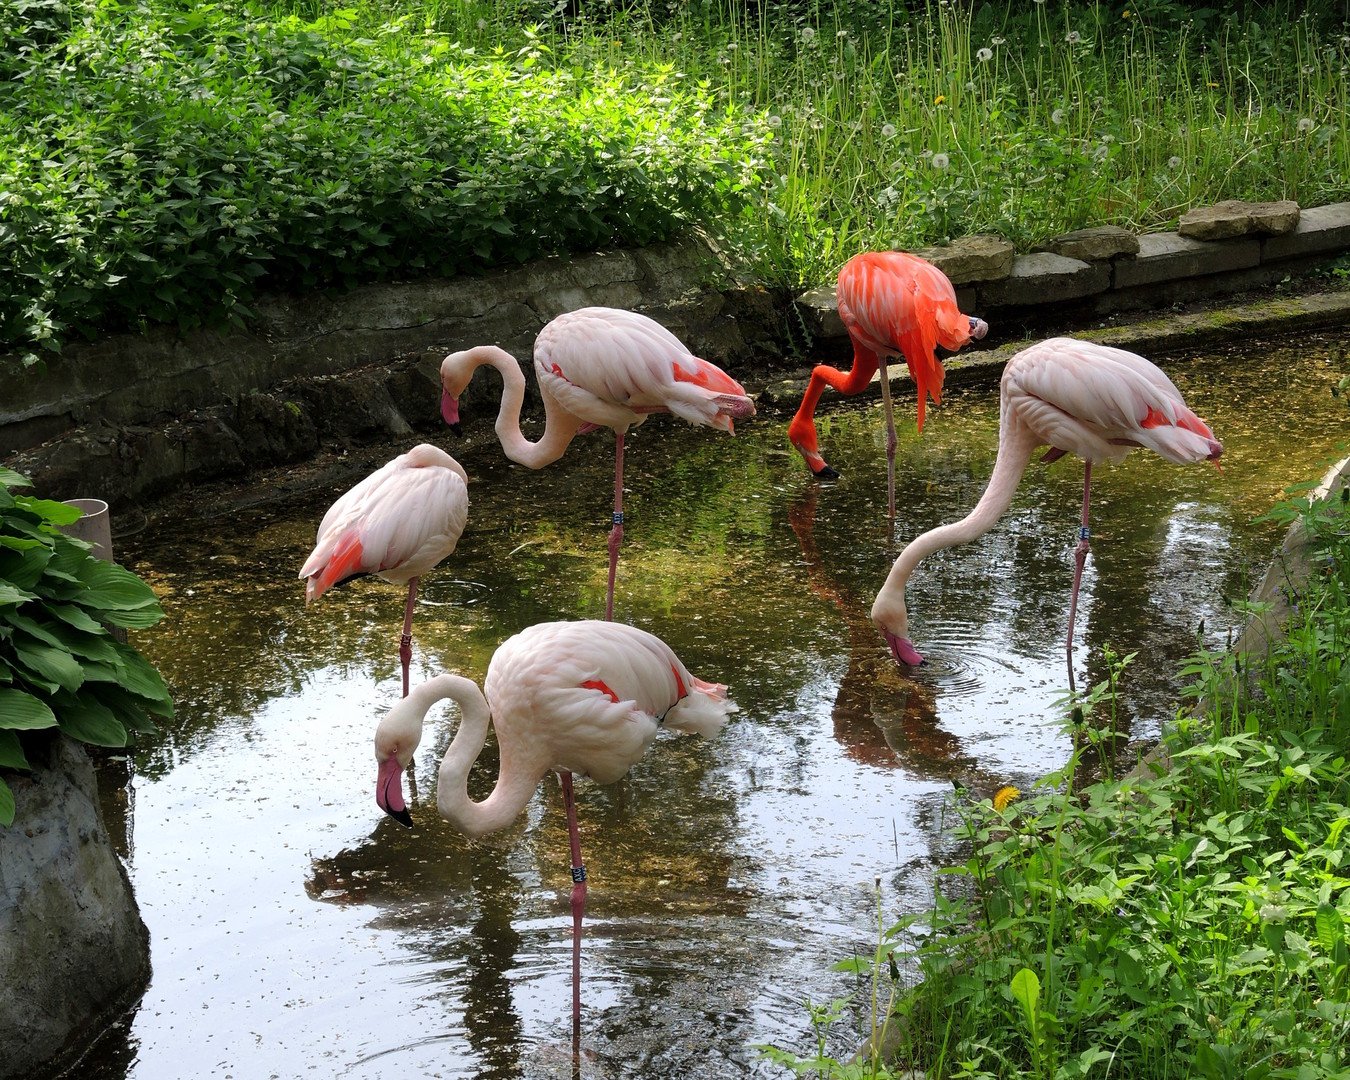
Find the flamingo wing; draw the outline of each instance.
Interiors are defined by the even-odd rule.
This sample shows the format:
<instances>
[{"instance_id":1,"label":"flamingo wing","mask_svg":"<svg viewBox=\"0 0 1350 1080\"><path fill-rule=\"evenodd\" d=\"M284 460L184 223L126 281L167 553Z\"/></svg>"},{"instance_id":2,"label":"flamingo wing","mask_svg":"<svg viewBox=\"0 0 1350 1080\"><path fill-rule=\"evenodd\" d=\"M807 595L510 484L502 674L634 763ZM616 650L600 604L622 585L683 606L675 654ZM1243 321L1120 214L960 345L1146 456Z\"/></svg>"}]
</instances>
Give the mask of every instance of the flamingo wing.
<instances>
[{"instance_id":1,"label":"flamingo wing","mask_svg":"<svg viewBox=\"0 0 1350 1080\"><path fill-rule=\"evenodd\" d=\"M321 521L315 548L300 570L300 577L308 579L307 599L312 600L344 579L365 572L400 585L428 571L453 552L468 520L468 493L463 469L442 450L424 445L391 461L353 487L335 502Z\"/></svg>"},{"instance_id":2,"label":"flamingo wing","mask_svg":"<svg viewBox=\"0 0 1350 1080\"><path fill-rule=\"evenodd\" d=\"M1131 352L1069 338L1052 338L1029 347L1010 360L1004 375L1006 406L1056 450L1071 451L1086 460L1119 460L1134 446L1148 447L1174 463L1185 464L1216 457L1222 450L1208 426L1190 410L1174 384L1154 364Z\"/></svg>"},{"instance_id":3,"label":"flamingo wing","mask_svg":"<svg viewBox=\"0 0 1350 1080\"><path fill-rule=\"evenodd\" d=\"M970 341L969 320L960 313L952 284L940 270L918 257L899 252L868 252L851 259L840 272L837 286L838 310L854 342L879 356L902 355L917 386L917 427L922 430L927 399L940 403L945 371L935 352L939 342L953 351Z\"/></svg>"},{"instance_id":4,"label":"flamingo wing","mask_svg":"<svg viewBox=\"0 0 1350 1080\"><path fill-rule=\"evenodd\" d=\"M680 730L696 730L711 738L734 707L723 688L695 680L671 649L656 636L624 624L598 620L536 624L500 645L490 664L484 686L503 748L524 740L546 743L554 768L588 776L607 784L621 778L642 755L664 722ZM674 712L683 699L695 694L710 704L677 719Z\"/></svg>"},{"instance_id":5,"label":"flamingo wing","mask_svg":"<svg viewBox=\"0 0 1350 1080\"><path fill-rule=\"evenodd\" d=\"M673 333L649 317L622 309L591 307L565 313L546 325L535 342L535 366L541 386L575 415L593 423L622 429L642 421L649 412L669 410L692 423L731 429L731 416L753 414L754 407L741 385L716 366L693 355Z\"/></svg>"}]
</instances>

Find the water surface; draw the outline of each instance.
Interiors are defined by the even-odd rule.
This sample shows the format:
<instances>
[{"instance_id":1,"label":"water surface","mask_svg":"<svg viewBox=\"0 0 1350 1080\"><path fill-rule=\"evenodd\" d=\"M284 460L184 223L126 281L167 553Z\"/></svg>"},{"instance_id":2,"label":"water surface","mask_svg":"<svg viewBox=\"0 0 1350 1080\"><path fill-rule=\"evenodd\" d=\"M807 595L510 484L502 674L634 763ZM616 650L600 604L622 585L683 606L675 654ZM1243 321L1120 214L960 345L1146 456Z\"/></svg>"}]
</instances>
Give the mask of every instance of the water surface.
<instances>
[{"instance_id":1,"label":"water surface","mask_svg":"<svg viewBox=\"0 0 1350 1080\"><path fill-rule=\"evenodd\" d=\"M714 1078L775 1075L752 1048L763 1041L806 1051L812 1043L804 1000L828 1001L851 988L829 965L874 941L879 899L886 922L929 902L936 867L953 854L944 835L956 780L982 798L1006 782L1024 787L1065 762L1063 638L1083 471L1075 459L1029 468L1010 513L982 540L926 559L907 589L913 636L931 665L905 674L891 662L867 612L899 544L971 508L993 468L998 417L993 392L955 389L917 437L911 397L902 394L896 545L887 537L880 409L855 403L822 416L822 445L843 479L816 485L784 441L785 417L759 416L730 438L657 417L629 437L627 517L615 616L664 636L699 677L728 683L741 708L716 742L662 737L620 785L577 787L590 893L584 949L584 1076ZM382 816L374 804L373 727L399 690L396 644L404 597L398 587L363 579L306 608L296 573L336 487L262 508L159 526L118 538L118 554L163 596L167 619L134 639L167 676L179 715L133 754L130 787L116 788L117 762L104 770L135 889L152 937L153 981L138 1010L88 1067L89 1077L539 1077L571 1074L567 828L555 779L547 779L515 828L481 842L462 838L434 812L435 770L454 721L438 713L414 765L413 832ZM1282 538L1276 525L1252 523L1291 483L1318 477L1347 435L1347 406L1329 393L1345 366L1343 340L1313 339L1173 364L1168 371L1227 446L1222 469L1174 466L1144 452L1094 473L1093 536L1074 651L1080 687L1104 678L1103 648L1139 653L1125 680L1122 714L1134 750L1147 745L1176 708L1176 663L1198 645L1221 647L1242 618L1233 610ZM415 626L414 680L451 669L480 681L495 645L532 622L602 614L613 439L602 433L580 438L560 463L536 474L506 462L495 443L459 455L472 476L470 523L455 556L425 580ZM489 792L497 762L489 742L471 790ZM406 447L361 450L364 472Z\"/></svg>"}]
</instances>

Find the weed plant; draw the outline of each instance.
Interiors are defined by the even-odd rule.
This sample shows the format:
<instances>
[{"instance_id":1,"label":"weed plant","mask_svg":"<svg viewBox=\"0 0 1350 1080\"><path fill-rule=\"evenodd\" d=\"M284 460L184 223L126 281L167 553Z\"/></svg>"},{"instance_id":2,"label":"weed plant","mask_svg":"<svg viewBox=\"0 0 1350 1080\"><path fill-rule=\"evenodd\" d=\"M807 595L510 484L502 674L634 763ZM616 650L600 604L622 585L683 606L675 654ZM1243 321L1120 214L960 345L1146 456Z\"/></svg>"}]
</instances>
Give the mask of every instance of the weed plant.
<instances>
[{"instance_id":1,"label":"weed plant","mask_svg":"<svg viewBox=\"0 0 1350 1080\"><path fill-rule=\"evenodd\" d=\"M1141 230L1167 225L1190 206L1226 198L1294 198L1306 206L1350 197L1350 34L1345 11L1274 3L1191 9L1159 0L1108 5L1065 0L973 5L945 0L688 0L518 0L360 0L345 9L306 0L198 5L179 0L0 0L0 306L0 348L51 349L78 330L244 315L258 285L299 289L401 276L463 272L549 252L652 242L698 226L716 236L740 267L771 285L792 288L829 281L845 258L868 247L912 249L964 233L997 232L1024 248L1065 229L1111 222Z\"/></svg>"},{"instance_id":2,"label":"weed plant","mask_svg":"<svg viewBox=\"0 0 1350 1080\"><path fill-rule=\"evenodd\" d=\"M827 1031L809 1059L770 1048L768 1055L802 1075L842 1077L1185 1077L1311 1080L1350 1075L1350 768L1350 508L1344 491L1332 500L1291 499L1272 512L1276 520L1301 521L1313 539L1314 574L1297 600L1286 640L1256 664L1227 651L1199 651L1183 665L1194 707L1181 713L1163 741L1171 765L1081 784L1084 767L1106 759L1115 684L1131 658L1110 656L1112 676L1089 694L1071 762L1028 797L997 810L989 801L962 807L960 832L972 855L936 887L934 910L883 931L875 956L840 966L868 974L871 1015L896 1034L897 1056L840 1060L826 1052ZM824 1028L845 1010L837 1003L812 1014ZM902 964L922 981L910 989L896 981Z\"/></svg>"}]
</instances>

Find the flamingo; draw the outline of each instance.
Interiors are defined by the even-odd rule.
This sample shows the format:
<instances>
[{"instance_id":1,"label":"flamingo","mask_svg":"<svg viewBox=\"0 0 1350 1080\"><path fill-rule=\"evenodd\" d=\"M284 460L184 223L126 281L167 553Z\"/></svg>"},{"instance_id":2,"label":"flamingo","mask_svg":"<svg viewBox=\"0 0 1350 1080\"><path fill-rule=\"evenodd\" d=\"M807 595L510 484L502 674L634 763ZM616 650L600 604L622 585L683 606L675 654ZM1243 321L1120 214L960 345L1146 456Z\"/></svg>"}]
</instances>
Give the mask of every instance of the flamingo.
<instances>
[{"instance_id":1,"label":"flamingo","mask_svg":"<svg viewBox=\"0 0 1350 1080\"><path fill-rule=\"evenodd\" d=\"M653 634L622 623L588 620L536 624L501 643L489 663L482 692L470 678L442 673L416 687L387 712L376 729L377 805L406 826L413 825L403 797L401 778L419 742L426 713L436 702L447 698L460 705L461 723L440 764L436 799L440 814L465 834L475 838L505 828L519 816L547 772L558 772L568 821L572 868L573 966L573 1037L580 1026L580 938L587 888L573 793L572 773L588 776L602 785L618 781L637 762L662 728L713 738L736 708L724 685L705 682L692 675L669 646ZM490 723L495 727L500 763L498 778L490 796L473 803L467 791L468 774L484 746Z\"/></svg>"},{"instance_id":2,"label":"flamingo","mask_svg":"<svg viewBox=\"0 0 1350 1080\"><path fill-rule=\"evenodd\" d=\"M944 370L934 351L938 344L952 352L988 334L985 321L961 314L951 282L941 270L920 257L900 252L864 252L848 260L839 272L837 283L837 308L854 347L854 362L848 374L823 364L814 367L801 403L788 429L789 439L818 478L838 477L819 452L814 414L826 384L849 396L863 391L880 367L880 383L887 434L888 517L895 519L895 485L894 464L897 442L886 359L902 355L917 386L917 428L922 432L927 397L940 404Z\"/></svg>"},{"instance_id":3,"label":"flamingo","mask_svg":"<svg viewBox=\"0 0 1350 1080\"><path fill-rule=\"evenodd\" d=\"M1036 343L1010 358L1002 375L999 448L989 484L972 511L962 520L929 530L912 540L896 559L873 604L870 614L899 664L915 666L924 662L909 638L903 588L920 560L936 550L972 541L987 532L1006 511L1033 452L1043 444L1051 447L1040 460L1050 463L1070 451L1085 461L1082 513L1070 601L1066 649L1070 690L1075 691L1072 660L1073 630L1082 572L1089 547L1088 515L1092 464L1100 460L1121 461L1133 447L1149 448L1168 460L1182 465L1208 460L1217 463L1223 449L1208 426L1188 408L1179 391L1163 372L1145 358L1123 350L1061 336Z\"/></svg>"},{"instance_id":4,"label":"flamingo","mask_svg":"<svg viewBox=\"0 0 1350 1080\"><path fill-rule=\"evenodd\" d=\"M356 575L369 574L408 588L400 646L403 695L408 693L413 613L419 578L452 553L463 531L468 515L467 473L447 452L428 444L420 444L382 466L343 494L327 511L318 528L316 545L298 573L306 582L306 603L312 602L336 584Z\"/></svg>"},{"instance_id":5,"label":"flamingo","mask_svg":"<svg viewBox=\"0 0 1350 1080\"><path fill-rule=\"evenodd\" d=\"M656 412L671 412L696 425L715 427L734 434L733 419L755 415L755 405L740 384L717 366L693 355L669 330L644 315L621 309L591 306L560 315L544 326L534 342L534 364L546 415L545 431L536 443L526 440L519 425L526 382L514 357L497 346L483 345L448 355L441 364L442 416L458 432L458 401L479 366L490 365L502 375L503 391L495 429L508 459L536 470L559 459L575 435L604 427L615 431L615 482L605 619L612 619L617 560L623 533L623 461L625 432Z\"/></svg>"}]
</instances>

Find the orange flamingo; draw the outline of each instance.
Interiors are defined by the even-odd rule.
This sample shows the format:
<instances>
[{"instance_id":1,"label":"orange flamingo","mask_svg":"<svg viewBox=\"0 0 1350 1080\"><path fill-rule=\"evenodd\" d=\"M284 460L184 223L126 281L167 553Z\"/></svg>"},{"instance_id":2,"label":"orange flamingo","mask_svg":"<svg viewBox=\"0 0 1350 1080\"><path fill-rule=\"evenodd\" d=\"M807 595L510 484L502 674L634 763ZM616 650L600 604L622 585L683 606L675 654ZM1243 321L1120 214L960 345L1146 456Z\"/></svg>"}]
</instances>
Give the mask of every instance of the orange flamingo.
<instances>
[{"instance_id":1,"label":"orange flamingo","mask_svg":"<svg viewBox=\"0 0 1350 1080\"><path fill-rule=\"evenodd\" d=\"M837 308L854 347L854 361L849 373L821 364L813 369L804 397L788 429L789 439L818 478L833 478L838 475L820 455L814 413L826 385L848 396L862 392L878 369L887 433L888 517L895 518L894 462L897 443L887 368L888 357L902 355L917 386L917 427L922 432L927 397L940 404L944 370L935 353L937 344L952 352L987 335L986 322L961 314L951 282L936 266L916 256L899 252L866 252L853 257L838 272Z\"/></svg>"},{"instance_id":2,"label":"orange flamingo","mask_svg":"<svg viewBox=\"0 0 1350 1080\"><path fill-rule=\"evenodd\" d=\"M1166 375L1148 360L1126 351L1061 336L1025 348L1009 360L1002 377L999 449L989 484L974 509L965 518L927 531L910 542L897 558L872 606L871 615L899 664L916 666L924 661L909 639L903 587L920 561L936 550L972 541L987 532L1009 507L1023 472L1038 446L1051 446L1040 460L1051 463L1070 451L1084 460L1083 505L1070 602L1066 648L1070 691L1075 691L1072 663L1073 631L1082 572L1089 547L1088 519L1091 471L1094 460L1121 461L1132 448L1145 447L1178 464L1218 460L1223 449L1208 426L1188 408L1179 391Z\"/></svg>"},{"instance_id":3,"label":"orange flamingo","mask_svg":"<svg viewBox=\"0 0 1350 1080\"><path fill-rule=\"evenodd\" d=\"M671 412L694 424L734 432L733 419L755 415L755 405L740 384L715 365L694 355L674 334L647 316L621 309L591 306L560 315L544 326L534 342L534 365L546 416L545 430L537 442L529 442L521 433L520 418L526 382L514 357L494 345L480 346L446 356L441 367L443 419L458 431L458 401L479 365L491 365L503 376L503 392L495 429L508 459L537 470L559 459L576 434L606 427L616 432L613 524L609 538L610 557L605 619L611 619L619 548L623 534L623 455L626 429L642 424L651 413Z\"/></svg>"},{"instance_id":4,"label":"orange flamingo","mask_svg":"<svg viewBox=\"0 0 1350 1080\"><path fill-rule=\"evenodd\" d=\"M319 525L315 547L298 573L306 582L307 604L341 582L357 575L372 574L392 583L408 586L400 653L404 696L408 691L413 613L419 578L453 552L465 526L468 512L467 473L453 457L436 447L424 443L395 458L350 489L331 506Z\"/></svg>"}]
</instances>

